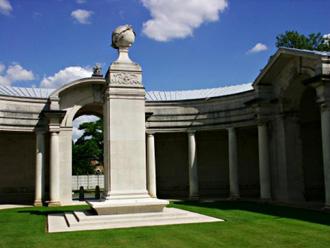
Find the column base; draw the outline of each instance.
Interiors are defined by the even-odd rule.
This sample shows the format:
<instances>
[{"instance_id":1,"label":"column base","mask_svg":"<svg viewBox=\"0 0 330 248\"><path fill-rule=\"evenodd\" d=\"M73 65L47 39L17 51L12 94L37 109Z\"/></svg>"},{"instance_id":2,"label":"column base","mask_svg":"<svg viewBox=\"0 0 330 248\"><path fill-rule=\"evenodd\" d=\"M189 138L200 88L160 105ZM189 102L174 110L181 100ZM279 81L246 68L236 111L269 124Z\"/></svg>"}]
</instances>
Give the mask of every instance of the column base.
<instances>
[{"instance_id":1,"label":"column base","mask_svg":"<svg viewBox=\"0 0 330 248\"><path fill-rule=\"evenodd\" d=\"M230 195L228 199L231 200L235 201L233 200L239 200L240 199L240 195L231 195L231 197Z\"/></svg>"},{"instance_id":2,"label":"column base","mask_svg":"<svg viewBox=\"0 0 330 248\"><path fill-rule=\"evenodd\" d=\"M61 202L59 201L51 201L49 202L48 203L48 207L56 207L61 206Z\"/></svg>"},{"instance_id":3,"label":"column base","mask_svg":"<svg viewBox=\"0 0 330 248\"><path fill-rule=\"evenodd\" d=\"M34 206L37 207L42 207L43 206L43 202L40 200L35 200L34 202Z\"/></svg>"},{"instance_id":4,"label":"column base","mask_svg":"<svg viewBox=\"0 0 330 248\"><path fill-rule=\"evenodd\" d=\"M268 203L272 201L272 199L270 198L260 198L260 202L264 203Z\"/></svg>"},{"instance_id":5,"label":"column base","mask_svg":"<svg viewBox=\"0 0 330 248\"><path fill-rule=\"evenodd\" d=\"M325 205L323 208L324 211L329 212L330 212L330 205Z\"/></svg>"},{"instance_id":6,"label":"column base","mask_svg":"<svg viewBox=\"0 0 330 248\"><path fill-rule=\"evenodd\" d=\"M199 195L191 195L193 196L189 196L189 200L193 201L197 201L201 199L200 198Z\"/></svg>"}]
</instances>

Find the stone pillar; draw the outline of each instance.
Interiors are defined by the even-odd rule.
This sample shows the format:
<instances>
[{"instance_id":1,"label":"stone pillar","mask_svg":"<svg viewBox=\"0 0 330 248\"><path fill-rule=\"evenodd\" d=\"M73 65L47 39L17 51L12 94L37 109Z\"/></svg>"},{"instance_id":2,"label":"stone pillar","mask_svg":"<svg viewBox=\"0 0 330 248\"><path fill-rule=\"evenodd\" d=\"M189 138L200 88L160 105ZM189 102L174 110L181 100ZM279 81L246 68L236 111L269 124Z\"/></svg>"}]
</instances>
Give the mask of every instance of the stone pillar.
<instances>
[{"instance_id":1,"label":"stone pillar","mask_svg":"<svg viewBox=\"0 0 330 248\"><path fill-rule=\"evenodd\" d=\"M65 115L66 111L58 110L50 110L43 112L45 116L48 120L48 124L50 135L51 133L50 140L50 200L47 206L57 206L61 205L60 184L60 147L59 140L60 124L62 120Z\"/></svg>"},{"instance_id":2,"label":"stone pillar","mask_svg":"<svg viewBox=\"0 0 330 248\"><path fill-rule=\"evenodd\" d=\"M51 206L56 206L60 205L60 197L59 192L60 182L59 173L60 175L59 165L60 167L59 160L59 155L60 157L59 150L59 133L57 132L51 132L50 143L50 201L48 205Z\"/></svg>"},{"instance_id":3,"label":"stone pillar","mask_svg":"<svg viewBox=\"0 0 330 248\"><path fill-rule=\"evenodd\" d=\"M292 111L290 112L283 112L280 114L275 116L274 135L276 154L276 162L275 166L277 167L276 184L276 188L274 188L274 193L277 200L284 202L304 202L304 182L302 160L302 144L301 140L299 119L297 113L297 112Z\"/></svg>"},{"instance_id":4,"label":"stone pillar","mask_svg":"<svg viewBox=\"0 0 330 248\"><path fill-rule=\"evenodd\" d=\"M165 200L159 200L156 198L155 179L155 171L154 166L147 165L146 153L145 92L142 82L142 70L140 65L131 61L128 55L129 48L133 43L135 39L135 34L129 24L116 28L112 35L112 47L118 49L118 58L110 66L107 72L104 99L104 155L105 177L105 192L102 201L89 201L90 206L100 215L113 214L120 214L144 212L161 212L169 202ZM149 153L150 157L148 155L149 162L154 163L154 156ZM153 138L149 137L149 141L148 145L153 148ZM147 174L152 180L147 183ZM149 195L148 188L151 192Z\"/></svg>"},{"instance_id":5,"label":"stone pillar","mask_svg":"<svg viewBox=\"0 0 330 248\"><path fill-rule=\"evenodd\" d=\"M147 133L147 179L147 183L149 194L151 197L156 198L156 168L155 153L155 149L154 134L152 133Z\"/></svg>"},{"instance_id":6,"label":"stone pillar","mask_svg":"<svg viewBox=\"0 0 330 248\"><path fill-rule=\"evenodd\" d=\"M228 127L228 132L229 152L229 174L230 194L230 198L231 198L235 199L240 197L239 190L238 168L238 163L237 140L236 129L233 127L229 128Z\"/></svg>"},{"instance_id":7,"label":"stone pillar","mask_svg":"<svg viewBox=\"0 0 330 248\"><path fill-rule=\"evenodd\" d=\"M45 133L42 131L37 131L36 134L36 157L35 186L35 198L34 205L37 206L41 206L43 205L44 195L44 180L45 160Z\"/></svg>"},{"instance_id":8,"label":"stone pillar","mask_svg":"<svg viewBox=\"0 0 330 248\"><path fill-rule=\"evenodd\" d=\"M198 180L198 176L197 157L196 149L195 132L190 132L192 131L188 132L188 154L189 174L189 197L190 199L194 199L199 198Z\"/></svg>"},{"instance_id":9,"label":"stone pillar","mask_svg":"<svg viewBox=\"0 0 330 248\"><path fill-rule=\"evenodd\" d=\"M323 161L324 172L325 188L325 206L326 208L330 208L330 102L326 103L321 104L321 123L322 139Z\"/></svg>"},{"instance_id":10,"label":"stone pillar","mask_svg":"<svg viewBox=\"0 0 330 248\"><path fill-rule=\"evenodd\" d=\"M109 146L110 140L110 126L109 119L105 117L110 116L110 108L108 99L109 97L109 90L108 88L105 92L103 108L103 144L104 152L103 156L104 170L104 188L103 197L106 198L109 194L111 190L110 179L110 150Z\"/></svg>"},{"instance_id":11,"label":"stone pillar","mask_svg":"<svg viewBox=\"0 0 330 248\"><path fill-rule=\"evenodd\" d=\"M269 145L267 128L267 124L265 123L259 123L258 128L258 136L259 158L259 167L260 189L260 195L261 199L266 200L270 200L271 198L271 187L270 174L269 153Z\"/></svg>"},{"instance_id":12,"label":"stone pillar","mask_svg":"<svg viewBox=\"0 0 330 248\"><path fill-rule=\"evenodd\" d=\"M104 155L105 177L105 190L104 197L108 200L116 200L140 198L149 198L147 187L146 146L145 115L145 91L141 82L142 78L141 69L138 65L125 64L117 62L111 65L108 72L107 83L107 88L105 92L104 107ZM129 65L133 67L134 71L129 71Z\"/></svg>"}]
</instances>

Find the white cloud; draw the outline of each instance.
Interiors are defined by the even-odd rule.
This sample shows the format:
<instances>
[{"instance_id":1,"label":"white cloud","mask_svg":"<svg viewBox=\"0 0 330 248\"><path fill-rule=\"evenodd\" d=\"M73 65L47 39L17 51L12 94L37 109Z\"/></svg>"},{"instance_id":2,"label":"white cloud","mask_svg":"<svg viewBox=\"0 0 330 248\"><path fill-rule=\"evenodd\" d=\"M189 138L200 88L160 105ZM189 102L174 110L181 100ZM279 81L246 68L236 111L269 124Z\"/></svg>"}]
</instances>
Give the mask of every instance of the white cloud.
<instances>
[{"instance_id":1,"label":"white cloud","mask_svg":"<svg viewBox=\"0 0 330 248\"><path fill-rule=\"evenodd\" d=\"M56 73L52 76L44 77L42 81L41 82L40 86L46 88L58 88L64 84L68 83L75 80L82 78L90 77L92 73L92 69L87 67L84 68L79 66L71 66L63 69Z\"/></svg>"},{"instance_id":2,"label":"white cloud","mask_svg":"<svg viewBox=\"0 0 330 248\"><path fill-rule=\"evenodd\" d=\"M0 13L1 13L5 15L9 15L10 13L13 9L9 1L7 0L0 0Z\"/></svg>"},{"instance_id":3,"label":"white cloud","mask_svg":"<svg viewBox=\"0 0 330 248\"><path fill-rule=\"evenodd\" d=\"M11 81L13 82L18 81L30 81L35 79L33 72L25 69L20 65L18 64L14 64L9 66L6 72L7 74L7 78Z\"/></svg>"},{"instance_id":4,"label":"white cloud","mask_svg":"<svg viewBox=\"0 0 330 248\"><path fill-rule=\"evenodd\" d=\"M1 76L0 74L0 85L10 86L11 84L11 83L5 76Z\"/></svg>"},{"instance_id":5,"label":"white cloud","mask_svg":"<svg viewBox=\"0 0 330 248\"><path fill-rule=\"evenodd\" d=\"M261 43L257 43L254 47L247 51L249 52L247 52L248 54L253 53L257 53L268 50L268 48L265 44Z\"/></svg>"},{"instance_id":6,"label":"white cloud","mask_svg":"<svg viewBox=\"0 0 330 248\"><path fill-rule=\"evenodd\" d=\"M71 16L77 21L82 24L90 24L91 22L90 23L90 18L93 13L93 11L90 11L81 9L77 9L77 10L72 11Z\"/></svg>"},{"instance_id":7,"label":"white cloud","mask_svg":"<svg viewBox=\"0 0 330 248\"><path fill-rule=\"evenodd\" d=\"M187 0L183 1L181 0L141 0L143 4L150 12L152 18L144 23L143 24L143 33L150 38L155 40L164 42L179 38L183 38L193 35L193 31L205 22L213 22L219 20L219 14L227 8L228 4L227 0Z\"/></svg>"},{"instance_id":8,"label":"white cloud","mask_svg":"<svg viewBox=\"0 0 330 248\"><path fill-rule=\"evenodd\" d=\"M100 119L99 118L99 117L92 115L84 115L79 117L75 119L74 119L73 123L72 138L73 141L76 142L76 140L80 138L83 135L84 131L78 129L80 125L81 124L87 122L94 122Z\"/></svg>"},{"instance_id":9,"label":"white cloud","mask_svg":"<svg viewBox=\"0 0 330 248\"><path fill-rule=\"evenodd\" d=\"M12 83L19 81L30 81L35 79L35 77L32 71L30 70L24 69L21 65L17 64L13 64L8 67L6 71L6 67L4 64L0 64L0 84L9 86L13 84Z\"/></svg>"},{"instance_id":10,"label":"white cloud","mask_svg":"<svg viewBox=\"0 0 330 248\"><path fill-rule=\"evenodd\" d=\"M0 63L0 74L4 72L5 68L6 68L5 65Z\"/></svg>"}]
</instances>

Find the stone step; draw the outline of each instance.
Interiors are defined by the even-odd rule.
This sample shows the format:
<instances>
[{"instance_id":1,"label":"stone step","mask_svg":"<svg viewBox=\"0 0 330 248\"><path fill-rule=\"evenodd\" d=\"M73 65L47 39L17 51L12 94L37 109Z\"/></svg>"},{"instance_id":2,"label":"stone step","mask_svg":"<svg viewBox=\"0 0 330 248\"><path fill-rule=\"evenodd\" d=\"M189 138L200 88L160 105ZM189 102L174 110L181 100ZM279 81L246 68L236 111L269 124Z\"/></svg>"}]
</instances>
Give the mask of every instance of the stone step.
<instances>
[{"instance_id":1,"label":"stone step","mask_svg":"<svg viewBox=\"0 0 330 248\"><path fill-rule=\"evenodd\" d=\"M191 219L191 216L188 214L171 214L171 213L160 215L141 216L138 214L135 216L121 216L121 218L117 217L119 216L114 216L117 218L102 218L105 216L98 216L97 220L95 218L91 220L77 221L77 220L73 213L66 213L65 215L66 221L67 219L68 226L72 227L74 226L95 225L105 225L109 223L115 224L120 223L118 224L131 223L137 223L146 222L147 219L149 222L166 221L166 222L179 219L182 220L187 219L185 218Z\"/></svg>"},{"instance_id":2,"label":"stone step","mask_svg":"<svg viewBox=\"0 0 330 248\"><path fill-rule=\"evenodd\" d=\"M64 232L69 231L92 230L135 227L169 225L178 224L199 223L214 222L223 221L223 220L179 209L171 208L165 208L164 213L148 213L113 215L109 216L105 215L92 215L88 214L83 217L83 213L81 212L77 214L72 212L63 214L52 214L48 215L48 232ZM78 215L81 220L78 221Z\"/></svg>"},{"instance_id":3,"label":"stone step","mask_svg":"<svg viewBox=\"0 0 330 248\"><path fill-rule=\"evenodd\" d=\"M114 221L117 219L124 220L129 219L131 220L137 218L151 218L149 217L156 218L154 217L165 218L168 214L168 216L172 216L174 215L178 217L182 216L187 215L187 212L174 211L170 209L164 209L164 211L162 212L148 213L142 213L136 214L138 213L130 214L126 214L106 215L102 215L102 218L98 215L94 215L81 211L77 211L73 212L74 215L78 222L90 222L99 221L97 220L103 219L109 221Z\"/></svg>"},{"instance_id":4,"label":"stone step","mask_svg":"<svg viewBox=\"0 0 330 248\"><path fill-rule=\"evenodd\" d=\"M69 213L64 213L64 217L67 225L68 227L72 227L73 226L77 224L75 223L79 223L75 216L73 215L75 214Z\"/></svg>"}]
</instances>

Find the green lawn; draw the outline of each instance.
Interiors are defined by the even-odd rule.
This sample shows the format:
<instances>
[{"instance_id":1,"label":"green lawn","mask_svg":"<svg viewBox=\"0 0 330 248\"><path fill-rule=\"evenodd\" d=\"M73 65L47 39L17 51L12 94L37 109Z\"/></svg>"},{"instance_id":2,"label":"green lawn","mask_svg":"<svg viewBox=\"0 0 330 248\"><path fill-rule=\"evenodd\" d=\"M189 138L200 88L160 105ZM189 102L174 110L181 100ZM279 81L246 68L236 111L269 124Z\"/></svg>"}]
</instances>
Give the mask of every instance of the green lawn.
<instances>
[{"instance_id":1,"label":"green lawn","mask_svg":"<svg viewBox=\"0 0 330 248\"><path fill-rule=\"evenodd\" d=\"M75 247L83 248L104 247L192 247L278 247L311 247L315 248L330 247L330 214L291 208L244 202L191 203L190 202L170 204L172 206L224 219L226 222L151 227L93 231L46 234L46 214L50 212L81 209L88 209L88 207L42 208L25 208L0 211L0 247L6 248L17 247L26 247L31 248L35 247L50 248L54 247L58 248Z\"/></svg>"}]
</instances>

